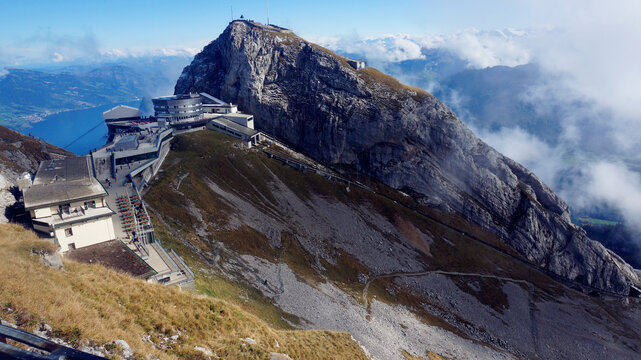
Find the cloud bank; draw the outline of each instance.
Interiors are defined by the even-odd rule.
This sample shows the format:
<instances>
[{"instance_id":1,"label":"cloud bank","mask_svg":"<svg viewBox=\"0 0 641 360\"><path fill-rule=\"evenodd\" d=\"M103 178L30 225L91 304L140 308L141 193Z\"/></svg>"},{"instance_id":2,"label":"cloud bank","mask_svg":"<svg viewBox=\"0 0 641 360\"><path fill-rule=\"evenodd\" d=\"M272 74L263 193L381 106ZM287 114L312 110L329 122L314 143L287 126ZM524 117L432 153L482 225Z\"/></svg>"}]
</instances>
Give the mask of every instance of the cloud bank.
<instances>
[{"instance_id":1,"label":"cloud bank","mask_svg":"<svg viewBox=\"0 0 641 360\"><path fill-rule=\"evenodd\" d=\"M454 33L438 35L390 35L382 37L361 39L353 36L341 38L332 37L317 38L312 40L333 50L344 53L362 55L371 62L377 64L382 64L386 62L395 62L425 58L424 49L445 49L466 61L469 68L482 68L499 65L514 66L525 64L531 61L531 56L528 50L522 44L524 38L528 36L527 32L511 29L484 31L473 28L469 28Z\"/></svg>"},{"instance_id":2,"label":"cloud bank","mask_svg":"<svg viewBox=\"0 0 641 360\"><path fill-rule=\"evenodd\" d=\"M444 50L464 61L464 69L482 69L499 65L512 67L532 63L537 64L541 74L541 80L519 95L523 102L533 105L538 116L555 117L563 127L557 143L553 145L522 129L519 124L498 130L479 127L472 128L481 138L501 152L530 168L544 181L557 190L575 210L586 211L604 204L618 210L629 225L641 230L641 178L623 158L640 159L641 139L641 68L638 63L641 58L641 2L616 0L606 2L593 0L570 0L562 2L547 0L529 0L522 3L523 11L532 13L548 22L523 30L479 30L471 28L448 34L432 35L390 35L378 38L361 39L353 37L317 39L324 45L338 52L364 56L372 65L386 69L405 60L431 60L427 55L430 50ZM457 110L458 116L465 122L471 115L464 105L467 99L456 91L449 91L443 100ZM410 70L393 74L411 83L419 78ZM434 89L440 87L437 78L432 81L412 84Z\"/></svg>"}]
</instances>

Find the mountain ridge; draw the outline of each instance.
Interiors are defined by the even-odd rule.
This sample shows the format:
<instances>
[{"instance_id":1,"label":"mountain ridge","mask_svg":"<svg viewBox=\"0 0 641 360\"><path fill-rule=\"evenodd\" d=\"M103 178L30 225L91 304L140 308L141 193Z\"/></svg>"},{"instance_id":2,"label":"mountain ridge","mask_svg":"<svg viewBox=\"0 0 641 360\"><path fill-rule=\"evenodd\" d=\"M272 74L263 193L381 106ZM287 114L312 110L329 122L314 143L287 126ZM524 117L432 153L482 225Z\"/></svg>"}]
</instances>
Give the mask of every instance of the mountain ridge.
<instances>
[{"instance_id":1,"label":"mountain ridge","mask_svg":"<svg viewBox=\"0 0 641 360\"><path fill-rule=\"evenodd\" d=\"M357 71L347 66L343 58L317 45L309 43L293 34L276 31L245 21L233 21L218 39L206 46L182 72L174 92L203 91L238 104L239 108L255 115L257 127L272 134L324 163L352 167L393 187L417 195L421 203L460 213L495 233L530 261L563 277L617 293L628 294L631 282L639 282L632 268L624 263L615 263L606 249L586 236L584 231L570 223L568 205L527 169L500 154L477 138L446 106L429 94L401 84L396 80L373 69Z\"/></svg>"}]
</instances>

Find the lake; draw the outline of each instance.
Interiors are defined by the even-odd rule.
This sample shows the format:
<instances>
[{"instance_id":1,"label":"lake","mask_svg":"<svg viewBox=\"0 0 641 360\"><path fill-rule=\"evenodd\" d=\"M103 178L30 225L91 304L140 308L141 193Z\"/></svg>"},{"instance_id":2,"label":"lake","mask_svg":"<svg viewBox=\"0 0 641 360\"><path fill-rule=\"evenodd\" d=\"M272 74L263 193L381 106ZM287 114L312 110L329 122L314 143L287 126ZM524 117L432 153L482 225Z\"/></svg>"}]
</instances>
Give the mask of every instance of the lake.
<instances>
[{"instance_id":1,"label":"lake","mask_svg":"<svg viewBox=\"0 0 641 360\"><path fill-rule=\"evenodd\" d=\"M43 121L32 124L32 128L21 130L20 131L42 139L54 145L70 151L77 155L85 155L91 150L105 144L107 139L108 130L101 113L117 105L122 104L138 108L140 104L140 100L104 105L92 108L62 112L48 116Z\"/></svg>"}]
</instances>

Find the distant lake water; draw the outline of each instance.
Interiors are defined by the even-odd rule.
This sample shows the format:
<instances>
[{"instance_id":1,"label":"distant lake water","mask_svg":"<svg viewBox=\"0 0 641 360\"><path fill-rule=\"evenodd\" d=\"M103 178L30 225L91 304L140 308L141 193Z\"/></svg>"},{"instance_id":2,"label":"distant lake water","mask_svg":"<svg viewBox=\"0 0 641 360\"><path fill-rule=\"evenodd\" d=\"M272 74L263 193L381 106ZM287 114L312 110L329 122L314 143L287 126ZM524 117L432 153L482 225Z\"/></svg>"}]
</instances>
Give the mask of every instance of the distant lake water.
<instances>
[{"instance_id":1,"label":"distant lake water","mask_svg":"<svg viewBox=\"0 0 641 360\"><path fill-rule=\"evenodd\" d=\"M92 108L62 112L48 116L43 121L32 124L32 128L21 130L23 132L47 141L47 142L70 151L77 155L85 155L91 150L99 147L105 144L107 139L108 130L101 113L117 105L122 104L138 108L141 101L134 101L105 105Z\"/></svg>"}]
</instances>

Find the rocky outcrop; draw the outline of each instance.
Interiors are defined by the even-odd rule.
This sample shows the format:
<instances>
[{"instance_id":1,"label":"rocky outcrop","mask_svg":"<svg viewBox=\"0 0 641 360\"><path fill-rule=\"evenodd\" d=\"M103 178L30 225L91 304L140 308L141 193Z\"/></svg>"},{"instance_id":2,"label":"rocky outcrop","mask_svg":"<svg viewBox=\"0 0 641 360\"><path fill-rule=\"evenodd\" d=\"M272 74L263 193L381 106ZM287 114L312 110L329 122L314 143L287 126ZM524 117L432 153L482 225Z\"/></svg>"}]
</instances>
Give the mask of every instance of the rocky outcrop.
<instances>
[{"instance_id":1,"label":"rocky outcrop","mask_svg":"<svg viewBox=\"0 0 641 360\"><path fill-rule=\"evenodd\" d=\"M571 224L568 205L526 168L499 153L479 139L440 101L422 90L406 86L374 69L355 70L347 64L346 59L288 32L246 21L233 21L218 39L204 48L184 70L176 85L175 92L203 91L237 104L241 110L254 114L257 127L279 138L324 163L347 165L374 177L395 188L409 191L423 204L459 213L497 234L504 241L532 262L560 276L602 289L624 294L629 291L630 283L639 281L628 264L612 262L610 253L600 244L587 238L583 230Z\"/></svg>"},{"instance_id":2,"label":"rocky outcrop","mask_svg":"<svg viewBox=\"0 0 641 360\"><path fill-rule=\"evenodd\" d=\"M0 126L0 223L6 223L10 221L13 215L13 207L16 202L15 189L17 179L20 174L26 171L35 172L40 161L69 156L74 155L63 149L51 145L32 137L26 136L2 126Z\"/></svg>"}]
</instances>

